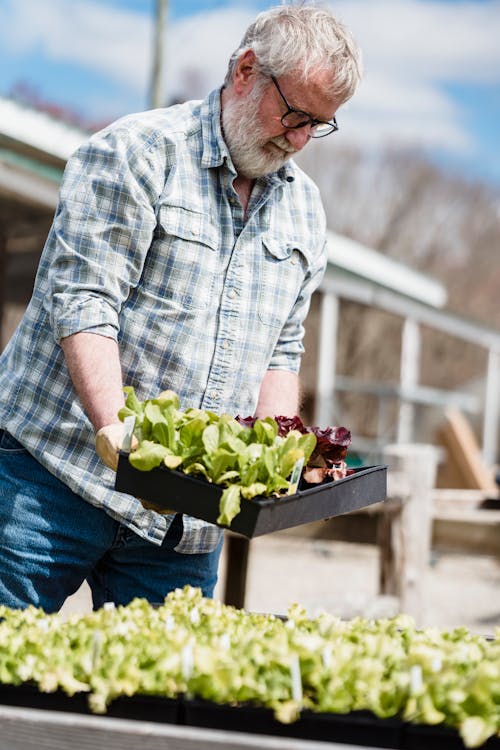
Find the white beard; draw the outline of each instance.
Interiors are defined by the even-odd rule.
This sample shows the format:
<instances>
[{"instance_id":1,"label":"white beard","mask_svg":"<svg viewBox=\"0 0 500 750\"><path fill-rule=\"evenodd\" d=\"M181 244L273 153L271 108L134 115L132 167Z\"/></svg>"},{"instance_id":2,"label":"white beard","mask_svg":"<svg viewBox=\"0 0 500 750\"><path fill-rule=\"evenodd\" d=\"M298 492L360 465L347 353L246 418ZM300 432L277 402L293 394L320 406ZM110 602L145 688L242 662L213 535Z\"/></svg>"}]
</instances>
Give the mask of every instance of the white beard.
<instances>
[{"instance_id":1,"label":"white beard","mask_svg":"<svg viewBox=\"0 0 500 750\"><path fill-rule=\"evenodd\" d=\"M229 149L233 163L239 175L254 179L278 170L290 157L295 151L283 135L272 138L267 137L263 128L259 121L260 96L256 98L251 96L245 99L230 99L225 103L222 113L222 122L225 141Z\"/></svg>"}]
</instances>

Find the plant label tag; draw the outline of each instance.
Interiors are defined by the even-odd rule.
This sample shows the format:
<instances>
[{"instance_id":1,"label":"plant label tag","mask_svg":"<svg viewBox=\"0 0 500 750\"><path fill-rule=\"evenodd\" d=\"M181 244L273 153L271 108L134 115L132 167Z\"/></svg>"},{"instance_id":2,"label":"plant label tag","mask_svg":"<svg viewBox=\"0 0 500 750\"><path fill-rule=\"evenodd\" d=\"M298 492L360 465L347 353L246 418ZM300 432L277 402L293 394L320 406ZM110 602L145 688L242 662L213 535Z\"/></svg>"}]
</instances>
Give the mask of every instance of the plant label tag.
<instances>
[{"instance_id":1,"label":"plant label tag","mask_svg":"<svg viewBox=\"0 0 500 750\"><path fill-rule=\"evenodd\" d=\"M296 461L293 468L291 473L290 480L289 494L295 494L297 490L298 485L301 475L304 463L304 458L302 457Z\"/></svg>"},{"instance_id":2,"label":"plant label tag","mask_svg":"<svg viewBox=\"0 0 500 750\"><path fill-rule=\"evenodd\" d=\"M135 428L135 416L131 415L124 418L124 428L122 446L122 450L127 453L131 453L131 448L134 426Z\"/></svg>"}]
</instances>

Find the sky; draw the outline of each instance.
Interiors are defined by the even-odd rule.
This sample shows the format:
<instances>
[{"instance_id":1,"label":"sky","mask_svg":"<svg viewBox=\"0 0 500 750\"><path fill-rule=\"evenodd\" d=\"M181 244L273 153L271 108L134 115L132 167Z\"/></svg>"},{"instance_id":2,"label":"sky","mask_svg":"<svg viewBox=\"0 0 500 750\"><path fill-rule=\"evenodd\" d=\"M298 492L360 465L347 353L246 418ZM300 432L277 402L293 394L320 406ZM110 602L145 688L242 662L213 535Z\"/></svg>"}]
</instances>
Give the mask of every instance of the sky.
<instances>
[{"instance_id":1,"label":"sky","mask_svg":"<svg viewBox=\"0 0 500 750\"><path fill-rule=\"evenodd\" d=\"M365 148L398 147L424 151L441 166L470 180L500 187L500 0L331 0L326 3L353 34L363 51L364 79L354 98L338 110L339 142ZM155 0L0 0L0 97L30 90L32 98L72 110L88 123L106 123L126 113L142 110L149 106ZM245 29L258 12L281 2L260 0L169 0L164 79L166 100L200 98L222 82L230 54L237 47Z\"/></svg>"}]
</instances>

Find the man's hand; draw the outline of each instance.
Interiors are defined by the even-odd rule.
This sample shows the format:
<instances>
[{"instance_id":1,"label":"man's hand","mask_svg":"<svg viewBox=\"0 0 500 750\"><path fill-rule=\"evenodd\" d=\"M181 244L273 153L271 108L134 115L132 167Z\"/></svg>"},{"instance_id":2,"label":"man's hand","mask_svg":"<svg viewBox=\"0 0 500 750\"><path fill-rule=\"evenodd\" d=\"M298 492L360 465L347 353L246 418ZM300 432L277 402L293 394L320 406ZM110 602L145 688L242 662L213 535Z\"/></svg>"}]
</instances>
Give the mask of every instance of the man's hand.
<instances>
[{"instance_id":1,"label":"man's hand","mask_svg":"<svg viewBox=\"0 0 500 750\"><path fill-rule=\"evenodd\" d=\"M118 463L118 453L122 446L124 434L124 427L123 423L112 423L99 429L95 438L96 452L104 463L110 468L116 471ZM131 447L133 451L138 446L137 439L133 435Z\"/></svg>"},{"instance_id":2,"label":"man's hand","mask_svg":"<svg viewBox=\"0 0 500 750\"><path fill-rule=\"evenodd\" d=\"M122 446L123 441L124 427L123 423L114 423L103 427L96 433L96 451L103 462L110 468L116 471L118 463L118 454ZM175 510L166 509L160 508L145 500L138 498L139 501L145 509L154 511L162 515L175 514ZM135 450L139 444L134 435L132 438L131 449Z\"/></svg>"}]
</instances>

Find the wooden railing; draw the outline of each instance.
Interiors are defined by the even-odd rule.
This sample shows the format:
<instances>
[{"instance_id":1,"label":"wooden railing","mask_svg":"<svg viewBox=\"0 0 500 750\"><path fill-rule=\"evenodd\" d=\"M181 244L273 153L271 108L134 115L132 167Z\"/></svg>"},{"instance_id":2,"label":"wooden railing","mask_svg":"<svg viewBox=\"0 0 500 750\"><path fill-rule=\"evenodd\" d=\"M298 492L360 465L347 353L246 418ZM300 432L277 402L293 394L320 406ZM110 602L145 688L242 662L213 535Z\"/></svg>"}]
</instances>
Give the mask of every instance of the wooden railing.
<instances>
[{"instance_id":1,"label":"wooden railing","mask_svg":"<svg viewBox=\"0 0 500 750\"><path fill-rule=\"evenodd\" d=\"M389 466L387 496L386 502L374 504L348 515L375 519L376 528L373 541L379 547L379 593L399 599L399 610L413 616L418 624L423 615L423 603L426 580L433 544L447 549L478 554L500 554L500 501L484 490L442 490L434 488L439 452L433 445L396 444L387 446L384 451L384 462ZM227 546L224 601L240 608L245 606L246 579L251 545L249 539L229 533L226 538ZM303 530L299 527L292 533L314 537L316 530L325 539L338 528L340 517L310 525ZM332 534L331 538L355 541L347 536Z\"/></svg>"}]
</instances>

